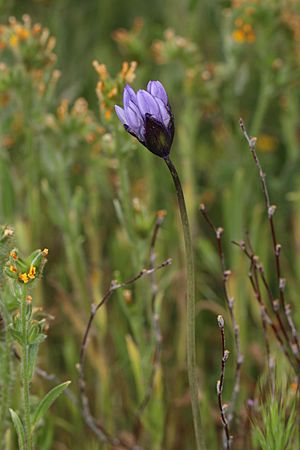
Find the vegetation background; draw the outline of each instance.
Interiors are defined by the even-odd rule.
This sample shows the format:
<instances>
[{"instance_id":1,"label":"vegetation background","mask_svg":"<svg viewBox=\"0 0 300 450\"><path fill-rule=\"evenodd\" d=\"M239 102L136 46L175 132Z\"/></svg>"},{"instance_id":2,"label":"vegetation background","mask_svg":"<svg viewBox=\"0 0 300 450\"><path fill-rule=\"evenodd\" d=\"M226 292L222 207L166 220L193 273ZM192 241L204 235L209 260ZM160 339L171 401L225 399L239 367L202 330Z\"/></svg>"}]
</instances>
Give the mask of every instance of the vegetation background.
<instances>
[{"instance_id":1,"label":"vegetation background","mask_svg":"<svg viewBox=\"0 0 300 450\"><path fill-rule=\"evenodd\" d=\"M195 448L186 374L184 252L176 201L171 180L163 163L125 133L114 114L113 104L122 104L122 88L128 80L137 89L145 87L148 80L161 80L166 88L175 118L176 131L172 155L182 179L191 220L197 270L197 349L201 402L208 449L221 448L222 432L216 389L221 363L221 342L216 317L222 313L230 356L226 366L223 402L229 402L233 386L236 361L232 326L223 295L222 278L214 237L199 211L199 204L204 202L214 223L224 228L223 240L227 266L232 272L229 283L230 295L234 298L244 360L235 418L231 428L235 449L259 449L254 422L266 433L264 410L253 400L261 398L258 387L268 365L260 315L248 278L248 261L232 240L240 241L249 233L253 248L261 257L272 289L277 290L270 235L257 171L239 127L239 118L243 117L250 133L258 137L257 150L267 176L272 202L277 205L276 226L282 247L282 261L289 301L295 305L294 320L300 326L299 290L300 286L300 176L299 172L300 108L300 6L298 0L168 0L162 1L78 0L1 0L0 5L0 104L0 223L11 225L15 230L16 245L24 252L47 247L49 256L42 283L35 293L35 303L44 309L49 319L48 337L40 350L39 367L62 380L70 379L72 398L63 396L55 404L38 434L37 449L88 450L110 448L100 443L85 423L77 403L79 348L87 322L91 303L99 300L114 277L123 280L148 267L151 237L158 211L167 211L156 245L156 263L171 257L174 263L157 273L158 289L157 303L162 337L161 363L156 370L151 398L137 426L136 412L145 395L153 364L153 353L157 344L151 318L151 281L145 278L124 290L117 292L99 313L93 328L86 361L89 396L93 413L112 435L121 435L130 441L134 433L145 448L171 450ZM286 406L295 389L293 375L270 332L271 353L280 379L284 379ZM38 395L48 390L52 382L36 375L32 389ZM18 404L18 373L15 369L12 403ZM16 449L14 433L10 430L6 449ZM287 448L299 449L295 434ZM136 61L138 65L122 66L123 61Z\"/></svg>"}]
</instances>

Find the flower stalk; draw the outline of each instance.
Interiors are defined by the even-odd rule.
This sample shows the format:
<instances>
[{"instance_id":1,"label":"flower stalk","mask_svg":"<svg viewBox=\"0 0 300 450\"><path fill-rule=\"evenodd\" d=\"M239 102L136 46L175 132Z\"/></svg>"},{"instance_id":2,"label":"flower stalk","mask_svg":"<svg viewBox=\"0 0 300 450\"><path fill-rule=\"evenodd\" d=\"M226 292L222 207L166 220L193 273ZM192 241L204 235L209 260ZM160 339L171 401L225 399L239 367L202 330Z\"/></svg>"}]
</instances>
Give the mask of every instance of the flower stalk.
<instances>
[{"instance_id":1,"label":"flower stalk","mask_svg":"<svg viewBox=\"0 0 300 450\"><path fill-rule=\"evenodd\" d=\"M9 315L7 310L3 303L2 299L0 299L0 306L1 304L0 313L2 317L4 330L4 334L3 345L1 349L2 354L1 357L1 375L0 410L0 449L4 450L4 437L6 432L7 424L8 411L10 398L11 378L12 377L11 370L11 337L10 332L8 327L9 319Z\"/></svg>"},{"instance_id":2,"label":"flower stalk","mask_svg":"<svg viewBox=\"0 0 300 450\"><path fill-rule=\"evenodd\" d=\"M201 418L199 405L197 376L196 357L195 322L195 276L193 250L189 222L184 195L179 176L175 167L168 155L164 160L171 174L175 187L183 230L187 267L187 365L189 384L195 434L197 446L197 450L201 450L205 448L201 422Z\"/></svg>"},{"instance_id":3,"label":"flower stalk","mask_svg":"<svg viewBox=\"0 0 300 450\"><path fill-rule=\"evenodd\" d=\"M29 354L28 331L28 323L26 311L27 301L27 290L26 285L22 286L21 294L20 313L21 317L22 339L22 357L21 361L22 365L22 373L23 395L24 422L25 439L26 445L26 450L32 450L32 437L31 428L30 405L30 389L29 366Z\"/></svg>"},{"instance_id":4,"label":"flower stalk","mask_svg":"<svg viewBox=\"0 0 300 450\"><path fill-rule=\"evenodd\" d=\"M175 186L183 230L187 265L187 367L190 390L190 394L197 449L201 450L205 449L199 405L197 380L196 365L195 320L195 281L194 264L192 243L189 223L184 195L179 177L176 169L169 156L174 136L175 129L174 120L166 91L163 86L159 81L150 81L147 85L147 90L138 90L136 94L131 86L127 85L124 90L123 97L123 108L115 104L115 110L118 117L127 132L134 136L143 145L154 154L164 160L171 174Z\"/></svg>"}]
</instances>

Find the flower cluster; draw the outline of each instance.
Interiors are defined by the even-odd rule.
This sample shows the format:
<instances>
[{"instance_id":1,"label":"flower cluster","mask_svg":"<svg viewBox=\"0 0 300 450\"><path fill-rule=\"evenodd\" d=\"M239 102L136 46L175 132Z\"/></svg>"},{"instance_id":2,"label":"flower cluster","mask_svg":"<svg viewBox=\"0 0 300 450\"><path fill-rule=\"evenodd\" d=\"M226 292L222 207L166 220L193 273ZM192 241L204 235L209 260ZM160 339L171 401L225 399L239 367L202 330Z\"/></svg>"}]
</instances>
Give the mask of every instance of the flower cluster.
<instances>
[{"instance_id":1,"label":"flower cluster","mask_svg":"<svg viewBox=\"0 0 300 450\"><path fill-rule=\"evenodd\" d=\"M235 27L236 27L232 34L232 36L233 40L239 43L245 43L243 42L252 43L256 40L256 37L254 33L253 27L251 23L245 23L243 19L239 18L235 20Z\"/></svg>"},{"instance_id":2,"label":"flower cluster","mask_svg":"<svg viewBox=\"0 0 300 450\"><path fill-rule=\"evenodd\" d=\"M13 16L9 20L9 24L0 27L0 51L9 53L15 57L19 62L23 63L27 70L39 70L54 64L56 60L56 56L53 52L56 43L54 37L49 35L49 30L45 28L43 29L39 23L32 24L31 19L28 15L24 15L22 23L18 21Z\"/></svg>"},{"instance_id":3,"label":"flower cluster","mask_svg":"<svg viewBox=\"0 0 300 450\"><path fill-rule=\"evenodd\" d=\"M5 272L9 277L14 279L23 284L27 284L35 280L41 273L45 263L48 253L48 249L45 248L44 250L37 250L32 253L28 258L24 259L20 256L18 250L14 249L10 251L8 260L5 266Z\"/></svg>"},{"instance_id":4,"label":"flower cluster","mask_svg":"<svg viewBox=\"0 0 300 450\"><path fill-rule=\"evenodd\" d=\"M140 90L136 93L128 84L124 89L123 102L124 109L116 105L115 108L118 117L126 130L140 141L145 147L158 156L163 157L167 157L171 149L174 135L174 122L166 91L159 81L150 81L147 86L147 90Z\"/></svg>"},{"instance_id":5,"label":"flower cluster","mask_svg":"<svg viewBox=\"0 0 300 450\"><path fill-rule=\"evenodd\" d=\"M122 90L126 83L131 83L134 81L137 64L135 61L128 63L127 61L123 62L121 70L114 79L110 74L105 64L101 64L97 61L93 61L93 65L99 76L99 79L96 90L100 105L100 112L103 117L108 122L111 118L115 102L118 95Z\"/></svg>"}]
</instances>

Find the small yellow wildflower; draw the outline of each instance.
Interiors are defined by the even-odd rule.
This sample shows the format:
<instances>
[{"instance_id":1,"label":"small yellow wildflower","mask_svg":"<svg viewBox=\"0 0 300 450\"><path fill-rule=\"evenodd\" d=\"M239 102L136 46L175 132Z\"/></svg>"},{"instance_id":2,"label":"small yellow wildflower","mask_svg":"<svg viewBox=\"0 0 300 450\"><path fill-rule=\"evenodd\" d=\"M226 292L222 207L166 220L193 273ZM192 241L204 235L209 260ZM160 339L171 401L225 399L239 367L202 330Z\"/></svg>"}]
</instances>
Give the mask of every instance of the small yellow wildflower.
<instances>
[{"instance_id":1,"label":"small yellow wildflower","mask_svg":"<svg viewBox=\"0 0 300 450\"><path fill-rule=\"evenodd\" d=\"M16 47L18 45L19 41L19 39L17 35L14 34L10 37L9 42L11 46L12 47Z\"/></svg>"},{"instance_id":2,"label":"small yellow wildflower","mask_svg":"<svg viewBox=\"0 0 300 450\"><path fill-rule=\"evenodd\" d=\"M246 24L243 26L243 30L245 33L249 33L253 31L252 25L250 24Z\"/></svg>"},{"instance_id":3,"label":"small yellow wildflower","mask_svg":"<svg viewBox=\"0 0 300 450\"><path fill-rule=\"evenodd\" d=\"M105 64L101 64L96 60L93 61L93 66L96 71L100 77L101 80L106 80L108 77L109 79L109 74L107 68Z\"/></svg>"},{"instance_id":4,"label":"small yellow wildflower","mask_svg":"<svg viewBox=\"0 0 300 450\"><path fill-rule=\"evenodd\" d=\"M26 301L27 303L31 303L32 301L32 296L31 295L27 295L26 297Z\"/></svg>"},{"instance_id":5,"label":"small yellow wildflower","mask_svg":"<svg viewBox=\"0 0 300 450\"><path fill-rule=\"evenodd\" d=\"M33 30L33 34L37 34L41 33L42 29L41 25L38 23L36 23L33 27L32 32Z\"/></svg>"},{"instance_id":6,"label":"small yellow wildflower","mask_svg":"<svg viewBox=\"0 0 300 450\"><path fill-rule=\"evenodd\" d=\"M240 29L236 29L238 30L235 30L232 34L233 39L237 42L242 43L245 41L245 33Z\"/></svg>"},{"instance_id":7,"label":"small yellow wildflower","mask_svg":"<svg viewBox=\"0 0 300 450\"><path fill-rule=\"evenodd\" d=\"M11 257L15 260L19 259L18 258L17 253L15 251L11 251L10 254Z\"/></svg>"},{"instance_id":8,"label":"small yellow wildflower","mask_svg":"<svg viewBox=\"0 0 300 450\"><path fill-rule=\"evenodd\" d=\"M21 40L27 40L30 35L30 34L29 30L24 27L21 27L21 26L16 29L16 33L17 37Z\"/></svg>"},{"instance_id":9,"label":"small yellow wildflower","mask_svg":"<svg viewBox=\"0 0 300 450\"><path fill-rule=\"evenodd\" d=\"M105 118L106 120L110 120L111 119L112 111L109 109L108 108L105 112Z\"/></svg>"},{"instance_id":10,"label":"small yellow wildflower","mask_svg":"<svg viewBox=\"0 0 300 450\"><path fill-rule=\"evenodd\" d=\"M20 275L19 273L19 278L22 282L23 281L24 284L27 284L29 280L27 273L21 273Z\"/></svg>"},{"instance_id":11,"label":"small yellow wildflower","mask_svg":"<svg viewBox=\"0 0 300 450\"><path fill-rule=\"evenodd\" d=\"M290 386L291 390L296 393L298 390L298 383L296 382L292 382Z\"/></svg>"},{"instance_id":12,"label":"small yellow wildflower","mask_svg":"<svg viewBox=\"0 0 300 450\"><path fill-rule=\"evenodd\" d=\"M234 23L235 23L236 27L241 27L243 24L244 23L242 18L237 18Z\"/></svg>"},{"instance_id":13,"label":"small yellow wildflower","mask_svg":"<svg viewBox=\"0 0 300 450\"><path fill-rule=\"evenodd\" d=\"M118 92L117 87L113 87L108 94L107 93L108 98L112 98L116 96Z\"/></svg>"},{"instance_id":14,"label":"small yellow wildflower","mask_svg":"<svg viewBox=\"0 0 300 450\"><path fill-rule=\"evenodd\" d=\"M10 271L14 273L18 272L17 271L15 267L16 266L10 265L9 268Z\"/></svg>"},{"instance_id":15,"label":"small yellow wildflower","mask_svg":"<svg viewBox=\"0 0 300 450\"><path fill-rule=\"evenodd\" d=\"M31 264L30 269L28 273L28 278L33 279L35 278L36 274L36 267L32 265Z\"/></svg>"}]
</instances>

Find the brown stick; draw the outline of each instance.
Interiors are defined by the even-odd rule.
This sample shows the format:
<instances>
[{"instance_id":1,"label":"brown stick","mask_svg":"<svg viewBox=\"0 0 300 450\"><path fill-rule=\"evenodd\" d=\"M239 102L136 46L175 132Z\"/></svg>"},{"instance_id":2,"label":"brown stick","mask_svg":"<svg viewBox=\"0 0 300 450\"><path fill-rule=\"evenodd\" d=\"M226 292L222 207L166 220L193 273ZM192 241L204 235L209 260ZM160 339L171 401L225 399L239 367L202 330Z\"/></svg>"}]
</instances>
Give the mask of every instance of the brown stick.
<instances>
[{"instance_id":1,"label":"brown stick","mask_svg":"<svg viewBox=\"0 0 300 450\"><path fill-rule=\"evenodd\" d=\"M225 438L223 443L223 447L227 450L230 450L231 444L231 439L229 431L229 426L225 411L225 407L223 404L222 397L223 389L225 374L225 365L227 360L229 356L229 351L225 349L225 340L224 323L224 319L220 314L217 318L219 329L220 327L221 336L222 350L221 371L220 378L217 383L218 404L220 410L220 414L223 426Z\"/></svg>"},{"instance_id":2,"label":"brown stick","mask_svg":"<svg viewBox=\"0 0 300 450\"><path fill-rule=\"evenodd\" d=\"M233 419L235 406L240 387L241 368L243 361L243 356L241 350L240 340L239 327L236 320L234 310L234 299L230 297L227 286L228 282L231 272L226 269L225 262L225 257L222 244L223 228L216 228L209 216L206 208L204 204L200 204L200 210L204 218L212 230L216 238L217 242L218 255L219 257L222 273L223 289L225 300L227 304L233 328L234 332L234 336L236 351L236 361L235 376L233 388L231 398L230 405L228 409L228 419L229 425Z\"/></svg>"},{"instance_id":3,"label":"brown stick","mask_svg":"<svg viewBox=\"0 0 300 450\"><path fill-rule=\"evenodd\" d=\"M286 283L285 278L282 278L281 262L280 258L281 252L281 246L277 240L275 227L273 217L276 210L276 205L271 205L270 201L270 197L266 181L266 175L263 170L260 161L256 152L256 137L250 137L248 134L242 119L240 119L240 127L248 143L248 145L254 161L258 170L265 202L268 218L275 261L276 271L281 307L284 316L291 334L294 345L293 353L300 356L300 341L290 313L290 307L286 304L285 297L285 287Z\"/></svg>"}]
</instances>

